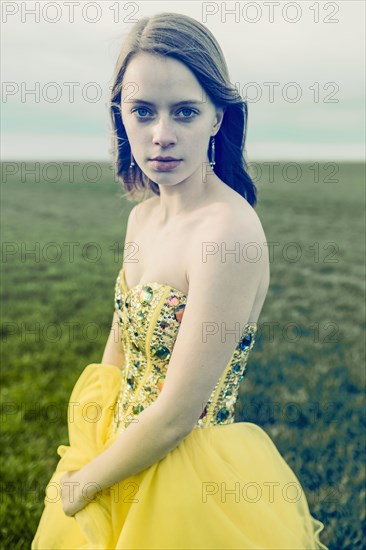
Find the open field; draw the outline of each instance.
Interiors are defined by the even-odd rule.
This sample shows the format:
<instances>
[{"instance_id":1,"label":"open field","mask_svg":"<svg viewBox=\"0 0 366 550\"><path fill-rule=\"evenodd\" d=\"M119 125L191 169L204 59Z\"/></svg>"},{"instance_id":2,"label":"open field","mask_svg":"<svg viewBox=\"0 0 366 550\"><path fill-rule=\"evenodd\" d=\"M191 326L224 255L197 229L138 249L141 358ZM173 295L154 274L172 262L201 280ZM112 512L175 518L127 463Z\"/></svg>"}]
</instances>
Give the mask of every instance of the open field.
<instances>
[{"instance_id":1,"label":"open field","mask_svg":"<svg viewBox=\"0 0 366 550\"><path fill-rule=\"evenodd\" d=\"M259 322L259 335L249 360L237 407L237 420L257 423L266 430L304 487L312 514L326 524L320 538L331 550L363 549L362 532L366 532L365 517L365 311L364 307L365 207L364 168L362 164L342 163L336 172L322 164L300 164L301 176L293 183L294 170L276 166L272 182L266 165L261 163L262 176L255 181L258 188L258 212L272 251L270 288ZM114 282L123 260L123 248L127 216L134 204L120 198L121 186L113 180L111 168L104 164L101 179L92 183L93 171L83 178L80 166L72 183L64 170L60 181L51 182L52 169L38 179L18 172L2 183L2 359L2 511L1 546L8 549L29 548L43 508L44 489L59 459L56 449L59 444L67 444L67 403L78 376L89 363L100 362L112 321ZM319 177L315 177L314 166L319 166Z\"/></svg>"}]
</instances>

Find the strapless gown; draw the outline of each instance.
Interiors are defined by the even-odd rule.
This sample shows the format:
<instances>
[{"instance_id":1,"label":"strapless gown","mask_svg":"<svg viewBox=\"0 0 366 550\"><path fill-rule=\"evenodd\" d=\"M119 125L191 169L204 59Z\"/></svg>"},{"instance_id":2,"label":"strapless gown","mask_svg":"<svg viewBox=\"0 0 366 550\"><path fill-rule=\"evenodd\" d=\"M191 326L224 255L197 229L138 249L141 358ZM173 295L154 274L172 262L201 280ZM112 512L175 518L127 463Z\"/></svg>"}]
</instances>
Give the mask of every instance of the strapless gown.
<instances>
[{"instance_id":1,"label":"strapless gown","mask_svg":"<svg viewBox=\"0 0 366 550\"><path fill-rule=\"evenodd\" d=\"M31 549L124 549L128 550L163 549L223 549L292 549L328 549L318 538L325 525L311 515L304 491L299 481L266 432L256 424L249 422L234 422L234 408L250 352L255 342L257 327L254 323L246 324L234 351L193 430L165 457L142 471L102 491L100 495L72 517L65 516L59 494L59 481L64 472L78 470L108 447L137 416L157 398L163 386L170 356L177 337L187 298L184 293L166 284L157 282L141 284L127 289L123 266L115 282L114 305L120 326L125 360L122 371L113 365L92 363L86 366L77 380L70 397L68 415L69 445L58 445L59 462L45 490L44 507L32 544Z\"/></svg>"}]
</instances>

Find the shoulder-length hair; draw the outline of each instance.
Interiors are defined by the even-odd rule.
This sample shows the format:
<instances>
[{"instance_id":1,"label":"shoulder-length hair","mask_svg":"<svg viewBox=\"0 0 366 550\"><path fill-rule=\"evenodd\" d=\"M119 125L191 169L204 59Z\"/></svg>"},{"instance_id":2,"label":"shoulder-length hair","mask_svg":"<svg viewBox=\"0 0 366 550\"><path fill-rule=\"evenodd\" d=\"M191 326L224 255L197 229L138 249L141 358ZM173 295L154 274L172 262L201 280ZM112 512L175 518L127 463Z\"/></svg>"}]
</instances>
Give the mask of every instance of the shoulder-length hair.
<instances>
[{"instance_id":1,"label":"shoulder-length hair","mask_svg":"<svg viewBox=\"0 0 366 550\"><path fill-rule=\"evenodd\" d=\"M234 85L230 83L228 70L222 50L210 30L196 20L183 14L168 12L164 12L150 17L143 17L134 25L125 38L115 68L113 77L110 110L112 125L112 147L110 151L113 155L117 178L123 182L127 197L133 197L140 192L152 191L156 195L160 195L159 186L144 174L138 165L130 166L131 150L121 115L122 81L128 64L134 56L141 51L163 56L169 56L185 64L195 76L214 105L224 109L224 116L220 128L215 137L215 172L220 179L243 197L254 207L257 199L257 189L248 173L246 161L244 157L247 119L247 106Z\"/></svg>"}]
</instances>

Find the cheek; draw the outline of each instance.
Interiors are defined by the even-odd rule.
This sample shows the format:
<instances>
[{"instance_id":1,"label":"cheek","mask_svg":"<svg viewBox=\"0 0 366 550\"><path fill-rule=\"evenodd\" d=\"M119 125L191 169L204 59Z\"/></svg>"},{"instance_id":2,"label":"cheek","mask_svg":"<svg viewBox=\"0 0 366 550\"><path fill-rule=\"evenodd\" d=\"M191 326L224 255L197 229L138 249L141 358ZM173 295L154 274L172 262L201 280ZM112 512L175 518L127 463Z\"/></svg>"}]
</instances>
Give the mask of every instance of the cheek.
<instances>
[{"instance_id":1,"label":"cheek","mask_svg":"<svg viewBox=\"0 0 366 550\"><path fill-rule=\"evenodd\" d=\"M199 134L195 133L191 138L189 141L187 145L190 151L194 157L200 157L206 153L207 147L206 138L206 134Z\"/></svg>"},{"instance_id":2,"label":"cheek","mask_svg":"<svg viewBox=\"0 0 366 550\"><path fill-rule=\"evenodd\" d=\"M125 127L127 134L130 135L131 139L137 143L142 144L150 143L152 138L152 134L148 127L143 124L133 120L126 121Z\"/></svg>"},{"instance_id":3,"label":"cheek","mask_svg":"<svg viewBox=\"0 0 366 550\"><path fill-rule=\"evenodd\" d=\"M122 120L124 124L125 128L127 134L136 135L139 131L139 129L141 133L141 127L140 129L138 123L136 120L133 114L127 112L122 110Z\"/></svg>"},{"instance_id":4,"label":"cheek","mask_svg":"<svg viewBox=\"0 0 366 550\"><path fill-rule=\"evenodd\" d=\"M130 118L130 117L127 116L123 118L125 129L127 134L133 136L135 133L136 135L136 126Z\"/></svg>"},{"instance_id":5,"label":"cheek","mask_svg":"<svg viewBox=\"0 0 366 550\"><path fill-rule=\"evenodd\" d=\"M205 149L206 135L198 130L197 131L193 131L187 136L186 136L184 140L186 144L193 151Z\"/></svg>"}]
</instances>

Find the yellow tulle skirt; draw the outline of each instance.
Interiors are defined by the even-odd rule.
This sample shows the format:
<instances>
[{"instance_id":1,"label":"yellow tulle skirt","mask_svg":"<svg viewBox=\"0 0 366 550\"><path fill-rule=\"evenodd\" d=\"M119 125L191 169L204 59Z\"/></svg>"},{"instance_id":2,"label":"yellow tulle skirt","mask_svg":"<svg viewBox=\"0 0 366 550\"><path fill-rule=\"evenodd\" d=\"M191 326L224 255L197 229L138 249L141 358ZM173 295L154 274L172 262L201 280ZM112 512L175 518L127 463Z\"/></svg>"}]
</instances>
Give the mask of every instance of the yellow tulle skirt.
<instances>
[{"instance_id":1,"label":"yellow tulle skirt","mask_svg":"<svg viewBox=\"0 0 366 550\"><path fill-rule=\"evenodd\" d=\"M68 421L69 445L58 445L57 452L61 458L45 490L44 509L31 546L32 549L126 549L130 550L155 549L204 549L208 550L251 549L324 549L328 549L319 539L319 535L325 525L311 515L304 492L297 478L265 431L254 423L244 422L193 430L180 444L157 463L103 491L73 517L65 516L60 496L60 478L65 472L78 470L108 447L117 436L111 432L114 405L119 390L121 371L113 365L90 364L84 369L75 385L70 398ZM93 406L98 408L97 421L91 421Z\"/></svg>"}]
</instances>

